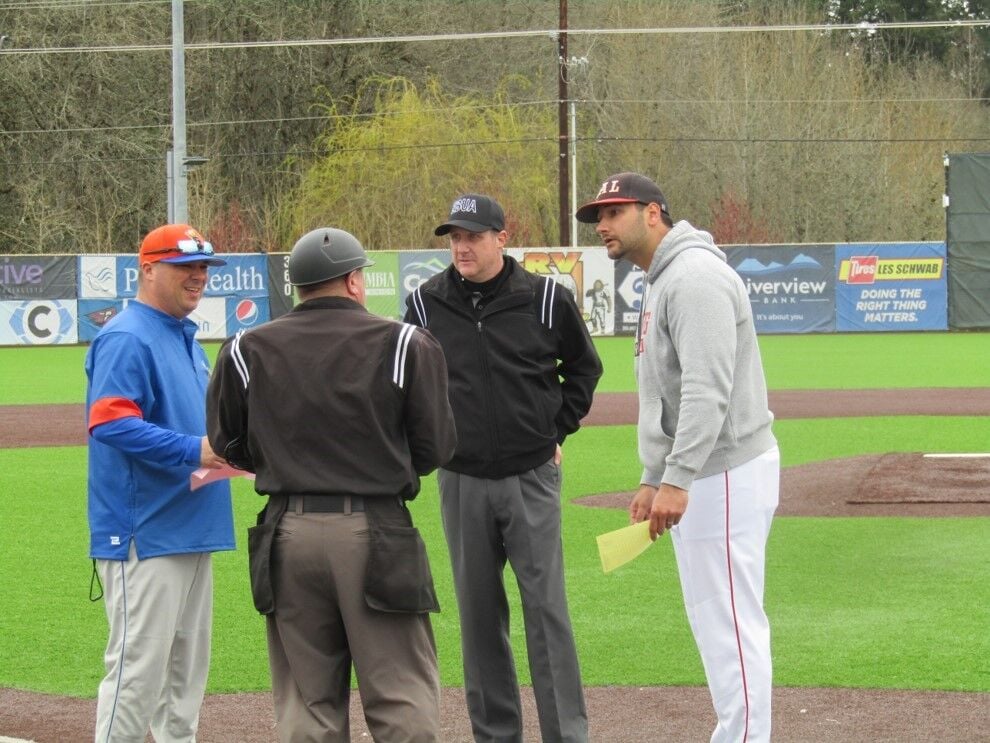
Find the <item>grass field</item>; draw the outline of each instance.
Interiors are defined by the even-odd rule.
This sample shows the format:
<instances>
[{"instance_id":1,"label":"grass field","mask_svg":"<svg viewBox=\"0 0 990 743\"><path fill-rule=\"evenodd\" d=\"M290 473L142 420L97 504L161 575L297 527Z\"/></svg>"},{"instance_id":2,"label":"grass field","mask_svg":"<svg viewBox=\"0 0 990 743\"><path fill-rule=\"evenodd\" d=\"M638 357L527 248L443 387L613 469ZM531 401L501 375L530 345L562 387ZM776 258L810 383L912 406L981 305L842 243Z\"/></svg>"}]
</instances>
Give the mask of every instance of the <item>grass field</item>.
<instances>
[{"instance_id":1,"label":"grass field","mask_svg":"<svg viewBox=\"0 0 990 743\"><path fill-rule=\"evenodd\" d=\"M982 387L987 385L987 371L990 367L990 333L889 333L885 334L806 335L760 336L760 342L769 388L774 389L843 389L934 387ZM84 402L85 385L83 365L86 346L59 346L55 347L0 347L0 382L0 405ZM631 337L596 338L606 373L597 388L601 392L631 391L635 389ZM204 345L212 358L220 346L216 342Z\"/></svg>"},{"instance_id":2,"label":"grass field","mask_svg":"<svg viewBox=\"0 0 990 743\"><path fill-rule=\"evenodd\" d=\"M768 547L767 608L772 623L776 683L785 686L843 686L990 691L990 584L990 519L824 518L777 518ZM93 697L101 674L106 625L102 603L88 601L91 568L87 548L84 446L0 450L0 472L5 473L0 515L5 535L0 560L4 610L0 613L0 685ZM600 571L594 536L625 524L623 512L569 505L563 511L568 588L585 684L633 685L704 684L702 669L685 619L669 540L661 540L636 561L606 576ZM769 379L773 388L981 386L990 363L990 334L888 335L860 336L780 336L760 338ZM860 454L894 451L986 451L990 443L990 422L980 417L890 417L776 421L785 466ZM239 550L218 555L215 564L216 606L211 692L268 689L263 622L252 608L248 589L244 532L263 502L243 480L234 484ZM634 426L584 428L565 445L564 498L633 488L638 477ZM0 349L3 379L1 404L83 401L82 348ZM461 684L458 626L446 550L439 523L435 479L430 477L412 509L429 547L443 612L434 618L443 684ZM606 367L605 391L633 390L629 338L599 340ZM514 639L521 679L528 683L519 599L513 594ZM651 647L663 637L663 663Z\"/></svg>"}]
</instances>

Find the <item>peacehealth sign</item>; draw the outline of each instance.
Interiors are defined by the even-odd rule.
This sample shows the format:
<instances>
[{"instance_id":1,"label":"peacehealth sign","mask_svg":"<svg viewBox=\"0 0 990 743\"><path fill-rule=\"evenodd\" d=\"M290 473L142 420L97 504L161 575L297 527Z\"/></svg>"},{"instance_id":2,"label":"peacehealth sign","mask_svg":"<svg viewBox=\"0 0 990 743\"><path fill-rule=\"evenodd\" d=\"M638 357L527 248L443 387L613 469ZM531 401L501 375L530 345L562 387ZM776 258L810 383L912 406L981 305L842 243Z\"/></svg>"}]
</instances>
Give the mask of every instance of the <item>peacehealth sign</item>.
<instances>
[{"instance_id":1,"label":"peacehealth sign","mask_svg":"<svg viewBox=\"0 0 990 743\"><path fill-rule=\"evenodd\" d=\"M269 319L268 287L268 272L265 256L249 254L223 254L228 265L210 268L204 297L190 318L199 326L197 337L203 339L221 339ZM138 261L135 255L121 256L79 256L78 314L79 318L79 341L90 341L107 321L115 315L137 294Z\"/></svg>"}]
</instances>

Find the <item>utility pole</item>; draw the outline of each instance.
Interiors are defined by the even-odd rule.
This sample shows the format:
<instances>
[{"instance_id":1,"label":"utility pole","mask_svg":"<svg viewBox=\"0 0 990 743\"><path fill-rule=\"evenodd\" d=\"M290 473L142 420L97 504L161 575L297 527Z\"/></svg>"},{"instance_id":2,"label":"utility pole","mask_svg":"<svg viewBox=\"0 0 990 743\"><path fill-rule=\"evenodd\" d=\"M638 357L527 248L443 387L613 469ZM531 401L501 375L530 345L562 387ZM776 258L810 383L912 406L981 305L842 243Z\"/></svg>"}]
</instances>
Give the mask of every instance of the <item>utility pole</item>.
<instances>
[{"instance_id":1,"label":"utility pole","mask_svg":"<svg viewBox=\"0 0 990 743\"><path fill-rule=\"evenodd\" d=\"M570 244L570 218L568 211L570 184L569 159L568 112L568 89L567 76L568 72L567 37L567 0L559 0L559 28L557 37L558 47L558 131L559 187L558 191L559 213L559 246L566 246Z\"/></svg>"}]
</instances>

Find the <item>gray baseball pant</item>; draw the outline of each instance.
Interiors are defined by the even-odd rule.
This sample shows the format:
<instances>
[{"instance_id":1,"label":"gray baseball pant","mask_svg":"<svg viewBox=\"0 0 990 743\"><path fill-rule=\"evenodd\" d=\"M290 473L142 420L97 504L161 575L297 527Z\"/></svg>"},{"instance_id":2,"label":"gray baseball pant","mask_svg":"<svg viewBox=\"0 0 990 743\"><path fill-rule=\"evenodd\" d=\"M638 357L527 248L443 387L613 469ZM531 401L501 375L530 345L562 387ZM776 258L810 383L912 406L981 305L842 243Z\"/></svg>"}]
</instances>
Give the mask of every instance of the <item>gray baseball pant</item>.
<instances>
[{"instance_id":1,"label":"gray baseball pant","mask_svg":"<svg viewBox=\"0 0 990 743\"><path fill-rule=\"evenodd\" d=\"M105 657L106 675L99 685L95 734L96 743L144 743L149 727L157 743L194 742L210 664L212 604L212 565L210 553L194 553L164 556L138 560L132 540L128 561L97 560L97 566L104 588L105 605L110 629Z\"/></svg>"},{"instance_id":2,"label":"gray baseball pant","mask_svg":"<svg viewBox=\"0 0 990 743\"><path fill-rule=\"evenodd\" d=\"M460 615L466 696L475 741L522 742L521 702L509 634L509 609L502 577L507 560L515 573L522 602L529 663L543 741L588 741L588 725L576 648L567 608L561 539L560 468L551 460L529 471L498 480L478 478L441 469L438 474L444 527L449 548Z\"/></svg>"}]
</instances>

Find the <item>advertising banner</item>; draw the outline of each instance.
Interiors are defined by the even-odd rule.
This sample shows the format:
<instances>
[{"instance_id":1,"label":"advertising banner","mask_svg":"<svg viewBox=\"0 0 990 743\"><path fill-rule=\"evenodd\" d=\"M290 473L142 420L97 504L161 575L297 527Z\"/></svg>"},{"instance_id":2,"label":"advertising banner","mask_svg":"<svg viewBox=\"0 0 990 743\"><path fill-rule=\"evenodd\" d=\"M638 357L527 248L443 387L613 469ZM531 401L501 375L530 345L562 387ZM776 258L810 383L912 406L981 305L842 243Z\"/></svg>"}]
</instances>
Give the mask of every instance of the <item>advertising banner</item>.
<instances>
[{"instance_id":1,"label":"advertising banner","mask_svg":"<svg viewBox=\"0 0 990 743\"><path fill-rule=\"evenodd\" d=\"M742 278L750 298L757 333L790 333L835 332L835 316L834 245L801 245L797 246L737 246L726 249L728 262Z\"/></svg>"},{"instance_id":2,"label":"advertising banner","mask_svg":"<svg viewBox=\"0 0 990 743\"><path fill-rule=\"evenodd\" d=\"M132 298L137 294L138 276L138 263L136 255L84 255L79 257L79 278L78 295L79 299L102 298Z\"/></svg>"},{"instance_id":3,"label":"advertising banner","mask_svg":"<svg viewBox=\"0 0 990 743\"><path fill-rule=\"evenodd\" d=\"M364 270L367 309L375 314L396 319L402 316L404 299L408 291L402 283L405 278L399 256L406 262L406 256L421 255L420 251L401 253L394 251L376 251L368 253L369 258L374 261L375 265ZM288 270L288 261L289 253L268 255L270 317L273 319L291 310L294 304L293 287L289 281Z\"/></svg>"},{"instance_id":4,"label":"advertising banner","mask_svg":"<svg viewBox=\"0 0 990 743\"><path fill-rule=\"evenodd\" d=\"M222 254L228 265L209 268L203 301L190 317L199 325L198 339L223 339L236 332L268 320L270 316L268 297L269 287L268 256L260 254ZM136 297L138 280L138 264L136 255L82 255L78 259L78 295L81 302L79 340L89 341L109 319L125 305L127 300Z\"/></svg>"},{"instance_id":5,"label":"advertising banner","mask_svg":"<svg viewBox=\"0 0 990 743\"><path fill-rule=\"evenodd\" d=\"M364 269L364 276L366 295L366 306L369 311L381 316L397 319L403 316L399 306L399 292L397 279L398 273L398 260L396 251L375 251L368 252L368 256L376 264Z\"/></svg>"},{"instance_id":6,"label":"advertising banner","mask_svg":"<svg viewBox=\"0 0 990 743\"><path fill-rule=\"evenodd\" d=\"M108 321L118 314L124 308L125 300L115 299L79 299L78 304L78 341L83 342L90 342Z\"/></svg>"},{"instance_id":7,"label":"advertising banner","mask_svg":"<svg viewBox=\"0 0 990 743\"><path fill-rule=\"evenodd\" d=\"M615 333L619 335L635 335L637 330L645 279L645 272L633 264L625 260L620 260L614 264L616 289L615 295L616 313Z\"/></svg>"},{"instance_id":8,"label":"advertising banner","mask_svg":"<svg viewBox=\"0 0 990 743\"><path fill-rule=\"evenodd\" d=\"M76 298L76 256L2 256L0 260L0 300L19 299L52 299L59 300Z\"/></svg>"},{"instance_id":9,"label":"advertising banner","mask_svg":"<svg viewBox=\"0 0 990 743\"><path fill-rule=\"evenodd\" d=\"M270 317L269 303L266 298L255 299L251 297L233 296L235 297L225 297L226 334L222 337L227 337L240 331L245 330L268 321Z\"/></svg>"},{"instance_id":10,"label":"advertising banner","mask_svg":"<svg viewBox=\"0 0 990 743\"><path fill-rule=\"evenodd\" d=\"M40 345L73 344L78 342L77 321L77 304L75 300L38 299L18 301L0 301L0 345Z\"/></svg>"},{"instance_id":11,"label":"advertising banner","mask_svg":"<svg viewBox=\"0 0 990 743\"><path fill-rule=\"evenodd\" d=\"M416 251L403 251L398 254L398 265L400 277L400 306L403 316L405 313L405 302L408 295L433 276L443 272L451 262L450 250L418 250Z\"/></svg>"},{"instance_id":12,"label":"advertising banner","mask_svg":"<svg viewBox=\"0 0 990 743\"><path fill-rule=\"evenodd\" d=\"M78 280L78 299L115 299L122 295L118 294L118 264L122 257L114 255L85 255L79 257ZM136 277L136 261L135 257L129 257L135 271Z\"/></svg>"},{"instance_id":13,"label":"advertising banner","mask_svg":"<svg viewBox=\"0 0 990 743\"><path fill-rule=\"evenodd\" d=\"M615 327L615 304L613 300L615 288L615 272L613 263L601 248L582 249L578 248L547 249L543 248L511 248L507 251L527 270L540 275L550 275L561 285L571 290L591 335L612 335Z\"/></svg>"},{"instance_id":14,"label":"advertising banner","mask_svg":"<svg viewBox=\"0 0 990 743\"><path fill-rule=\"evenodd\" d=\"M79 275L78 294L79 299L100 298L133 298L137 293L138 264L136 255L85 255L79 257ZM222 254L228 265L209 268L205 296L248 296L256 298L264 297L268 294L266 256L258 254Z\"/></svg>"},{"instance_id":15,"label":"advertising banner","mask_svg":"<svg viewBox=\"0 0 990 743\"><path fill-rule=\"evenodd\" d=\"M294 304L293 288L289 280L288 269L288 253L268 254L267 260L268 264L268 291L269 317L274 319L290 311Z\"/></svg>"},{"instance_id":16,"label":"advertising banner","mask_svg":"<svg viewBox=\"0 0 990 743\"><path fill-rule=\"evenodd\" d=\"M195 337L199 340L222 340L233 334L233 331L228 332L226 299L222 297L205 297L200 302L196 310L189 315L189 319L196 323L198 330Z\"/></svg>"},{"instance_id":17,"label":"advertising banner","mask_svg":"<svg viewBox=\"0 0 990 743\"><path fill-rule=\"evenodd\" d=\"M206 296L233 296L259 298L267 298L268 290L266 255L258 254L233 254L227 253L219 256L227 261L227 265L220 267L210 267L208 275Z\"/></svg>"},{"instance_id":18,"label":"advertising banner","mask_svg":"<svg viewBox=\"0 0 990 743\"><path fill-rule=\"evenodd\" d=\"M835 268L837 279L836 329L840 331L947 330L947 311L946 248L944 243L900 243L896 244L856 244L836 245Z\"/></svg>"},{"instance_id":19,"label":"advertising banner","mask_svg":"<svg viewBox=\"0 0 990 743\"><path fill-rule=\"evenodd\" d=\"M270 319L266 300L257 300L247 297L208 297L201 300L197 309L188 317L198 325L196 337L200 340L223 340L241 330L256 326ZM78 341L83 342L92 341L105 324L123 309L130 300L122 299L107 300L85 299L78 302Z\"/></svg>"}]
</instances>

